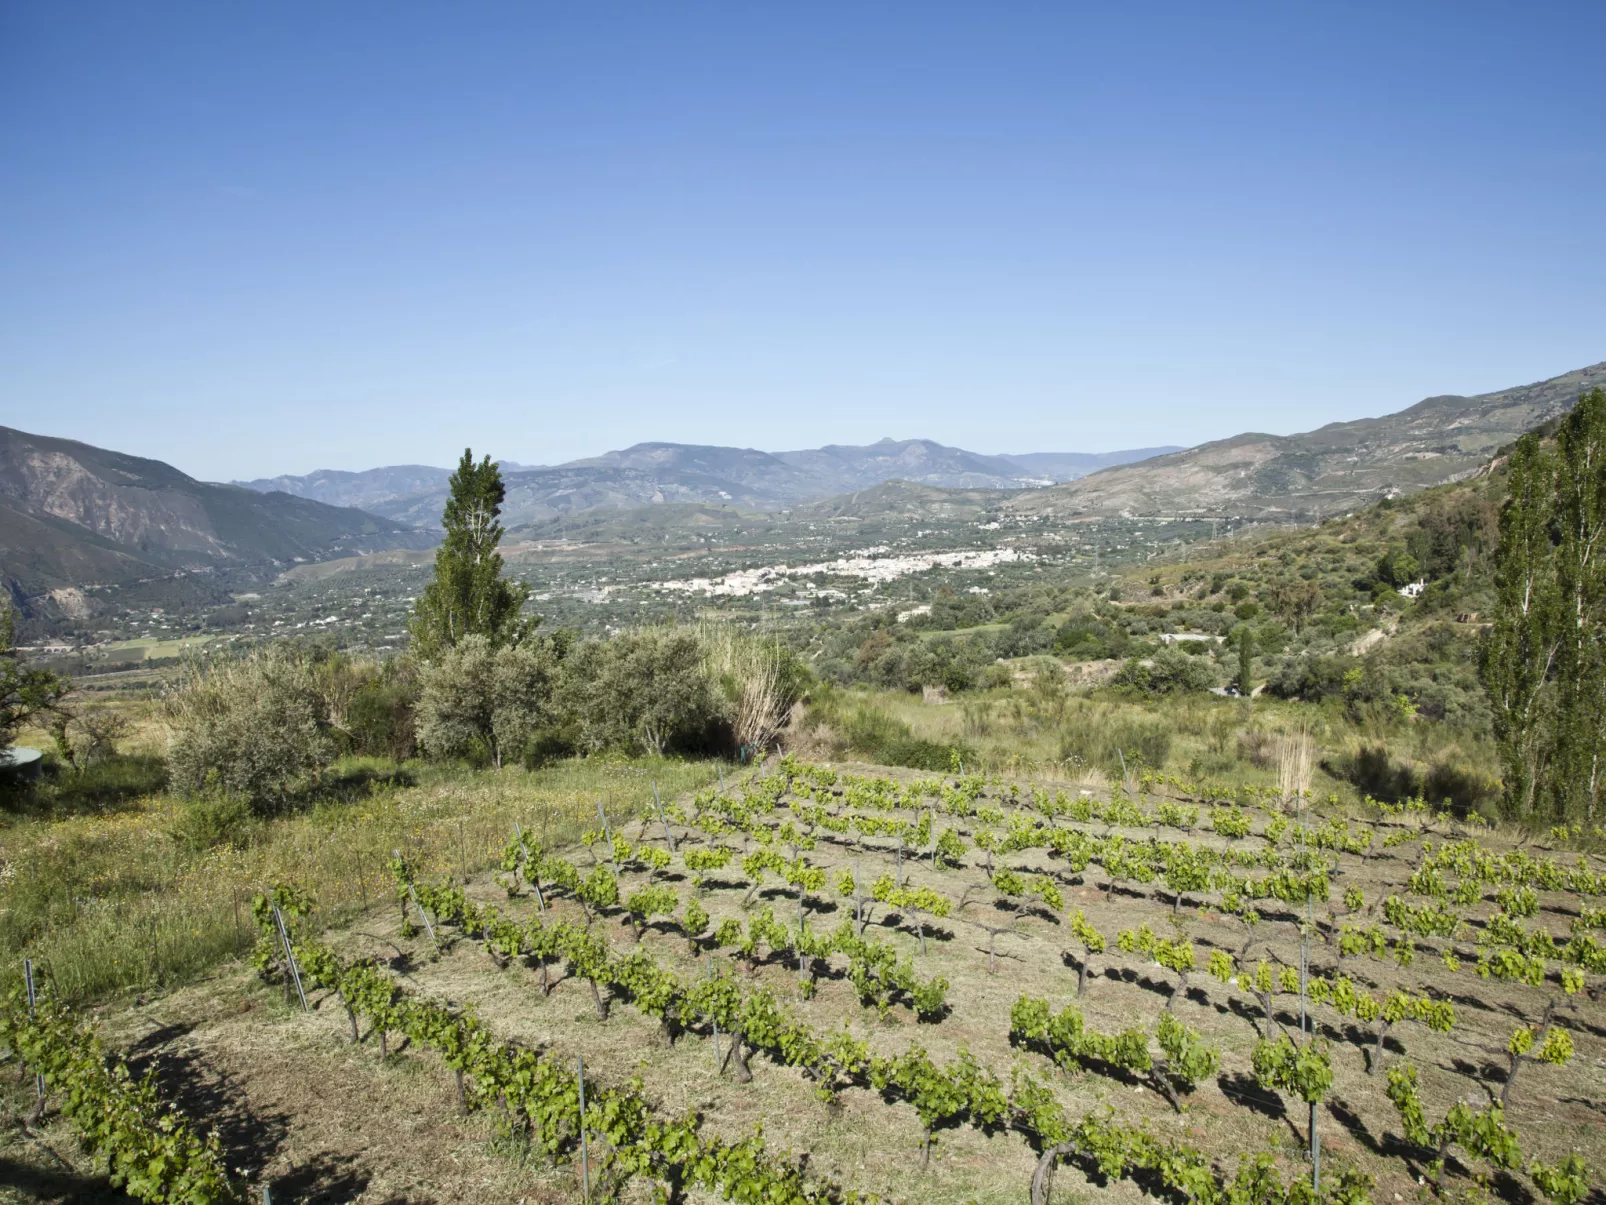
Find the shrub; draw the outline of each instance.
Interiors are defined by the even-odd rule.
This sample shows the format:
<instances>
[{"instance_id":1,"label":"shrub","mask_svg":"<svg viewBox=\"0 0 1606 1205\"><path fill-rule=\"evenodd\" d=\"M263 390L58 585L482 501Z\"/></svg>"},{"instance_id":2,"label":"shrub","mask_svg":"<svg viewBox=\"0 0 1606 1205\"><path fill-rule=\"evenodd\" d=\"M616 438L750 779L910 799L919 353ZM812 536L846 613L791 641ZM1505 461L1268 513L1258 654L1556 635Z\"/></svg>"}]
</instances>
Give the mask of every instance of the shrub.
<instances>
[{"instance_id":1,"label":"shrub","mask_svg":"<svg viewBox=\"0 0 1606 1205\"><path fill-rule=\"evenodd\" d=\"M1072 660L1097 660L1122 656L1130 642L1127 631L1119 626L1089 618L1067 620L1055 635L1055 651Z\"/></svg>"},{"instance_id":2,"label":"shrub","mask_svg":"<svg viewBox=\"0 0 1606 1205\"><path fill-rule=\"evenodd\" d=\"M1120 715L1084 707L1069 716L1061 732L1059 755L1061 759L1087 766L1119 771L1124 760L1127 766L1142 765L1154 768L1163 767L1169 758L1173 733L1166 720L1136 715Z\"/></svg>"},{"instance_id":3,"label":"shrub","mask_svg":"<svg viewBox=\"0 0 1606 1205\"><path fill-rule=\"evenodd\" d=\"M1256 727L1248 727L1237 736L1237 757L1255 767L1261 769L1269 769L1276 759L1276 736L1264 729Z\"/></svg>"},{"instance_id":4,"label":"shrub","mask_svg":"<svg viewBox=\"0 0 1606 1205\"><path fill-rule=\"evenodd\" d=\"M1351 783L1364 793L1380 800L1392 802L1415 798L1420 794L1421 780L1417 770L1408 763L1394 761L1385 745L1363 746L1350 753L1322 761L1322 767L1332 776Z\"/></svg>"},{"instance_id":5,"label":"shrub","mask_svg":"<svg viewBox=\"0 0 1606 1205\"><path fill-rule=\"evenodd\" d=\"M204 851L220 844L241 844L251 819L251 806L243 796L213 791L206 791L194 795L184 802L171 831L173 837L180 844L194 851Z\"/></svg>"},{"instance_id":6,"label":"shrub","mask_svg":"<svg viewBox=\"0 0 1606 1205\"><path fill-rule=\"evenodd\" d=\"M53 716L50 729L59 757L76 770L82 771L117 756L117 742L127 736L132 726L125 715L108 708L99 707L82 710L72 714L61 712Z\"/></svg>"},{"instance_id":7,"label":"shrub","mask_svg":"<svg viewBox=\"0 0 1606 1205\"><path fill-rule=\"evenodd\" d=\"M209 789L242 796L257 810L284 801L293 786L327 766L336 750L321 719L321 702L307 656L295 649L272 646L235 660L188 666L177 687L164 700L166 717L172 731L169 759L173 787L190 795Z\"/></svg>"},{"instance_id":8,"label":"shrub","mask_svg":"<svg viewBox=\"0 0 1606 1205\"><path fill-rule=\"evenodd\" d=\"M518 756L551 711L553 657L545 642L532 637L518 644L494 645L488 636L466 636L421 671L417 718L419 743L434 757L471 757L481 752L499 768L505 756Z\"/></svg>"},{"instance_id":9,"label":"shrub","mask_svg":"<svg viewBox=\"0 0 1606 1205\"><path fill-rule=\"evenodd\" d=\"M412 757L416 750L415 708L417 700L417 682L415 676L402 662L386 662L380 672L363 683L351 697L346 710L347 728L352 752L361 755L387 757L400 762Z\"/></svg>"},{"instance_id":10,"label":"shrub","mask_svg":"<svg viewBox=\"0 0 1606 1205\"><path fill-rule=\"evenodd\" d=\"M1112 680L1114 685L1153 695L1169 695L1181 692L1207 690L1216 684L1216 672L1212 664L1171 647L1164 647L1149 659L1131 658Z\"/></svg>"},{"instance_id":11,"label":"shrub","mask_svg":"<svg viewBox=\"0 0 1606 1205\"><path fill-rule=\"evenodd\" d=\"M1462 817L1481 808L1483 804L1492 800L1500 792L1500 784L1477 772L1445 762L1437 762L1429 768L1423 779L1420 793L1427 802L1436 806L1449 802L1451 811Z\"/></svg>"},{"instance_id":12,"label":"shrub","mask_svg":"<svg viewBox=\"0 0 1606 1205\"><path fill-rule=\"evenodd\" d=\"M1361 687L1365 679L1364 664L1357 658L1345 655L1287 657L1275 675L1266 684L1267 692L1279 698L1317 701L1326 697L1362 697Z\"/></svg>"},{"instance_id":13,"label":"shrub","mask_svg":"<svg viewBox=\"0 0 1606 1205\"><path fill-rule=\"evenodd\" d=\"M635 747L659 756L677 745L707 744L710 732L723 718L706 668L703 646L694 633L683 629L647 628L577 645L565 662L561 696L564 713L573 719L583 746L590 750Z\"/></svg>"}]
</instances>

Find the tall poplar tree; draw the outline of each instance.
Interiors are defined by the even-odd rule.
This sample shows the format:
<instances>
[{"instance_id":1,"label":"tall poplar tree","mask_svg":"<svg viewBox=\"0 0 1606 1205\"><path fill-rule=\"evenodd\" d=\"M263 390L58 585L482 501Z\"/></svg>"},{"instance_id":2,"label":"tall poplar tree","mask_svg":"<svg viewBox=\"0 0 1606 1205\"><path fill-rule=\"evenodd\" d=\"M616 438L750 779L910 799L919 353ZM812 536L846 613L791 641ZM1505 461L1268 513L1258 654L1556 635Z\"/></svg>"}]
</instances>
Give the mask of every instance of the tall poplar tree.
<instances>
[{"instance_id":1,"label":"tall poplar tree","mask_svg":"<svg viewBox=\"0 0 1606 1205\"><path fill-rule=\"evenodd\" d=\"M426 663L470 634L484 635L494 646L519 642L534 624L519 617L529 591L526 585L502 578L503 559L497 549L504 530L498 519L506 493L499 469L486 455L478 465L467 448L449 483L450 494L443 513L444 540L436 553L435 576L415 603L411 624L414 652Z\"/></svg>"},{"instance_id":2,"label":"tall poplar tree","mask_svg":"<svg viewBox=\"0 0 1606 1205\"><path fill-rule=\"evenodd\" d=\"M1536 433L1522 437L1510 458L1508 496L1501 513L1495 569L1496 611L1481 657L1480 674L1490 699L1503 770L1504 810L1509 817L1537 818L1546 810L1556 819L1596 819L1606 773L1606 508L1606 391L1597 388L1582 397L1557 430L1554 452L1547 450Z\"/></svg>"},{"instance_id":3,"label":"tall poplar tree","mask_svg":"<svg viewBox=\"0 0 1606 1205\"><path fill-rule=\"evenodd\" d=\"M1557 650L1557 716L1552 793L1557 818L1596 819L1606 748L1606 653L1601 646L1606 618L1606 392L1597 389L1581 398L1557 432L1556 532Z\"/></svg>"}]
</instances>

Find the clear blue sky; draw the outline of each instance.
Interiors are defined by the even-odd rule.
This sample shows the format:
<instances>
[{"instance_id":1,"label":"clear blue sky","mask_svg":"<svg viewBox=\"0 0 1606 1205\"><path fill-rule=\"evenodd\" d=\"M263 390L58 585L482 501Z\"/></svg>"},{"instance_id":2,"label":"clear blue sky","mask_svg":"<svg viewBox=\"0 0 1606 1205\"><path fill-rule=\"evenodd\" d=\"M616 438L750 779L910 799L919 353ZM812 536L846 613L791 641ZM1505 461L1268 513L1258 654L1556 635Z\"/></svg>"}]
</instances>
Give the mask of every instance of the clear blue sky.
<instances>
[{"instance_id":1,"label":"clear blue sky","mask_svg":"<svg viewBox=\"0 0 1606 1205\"><path fill-rule=\"evenodd\" d=\"M448 463L465 444L510 460L551 463L651 438L783 448L921 435L987 452L1186 444L1250 429L1284 432L1401 408L1428 394L1500 389L1606 359L1606 3L1580 3L774 4L67 3L13 0L0 7L0 422L158 457L209 479L407 462Z\"/></svg>"}]
</instances>

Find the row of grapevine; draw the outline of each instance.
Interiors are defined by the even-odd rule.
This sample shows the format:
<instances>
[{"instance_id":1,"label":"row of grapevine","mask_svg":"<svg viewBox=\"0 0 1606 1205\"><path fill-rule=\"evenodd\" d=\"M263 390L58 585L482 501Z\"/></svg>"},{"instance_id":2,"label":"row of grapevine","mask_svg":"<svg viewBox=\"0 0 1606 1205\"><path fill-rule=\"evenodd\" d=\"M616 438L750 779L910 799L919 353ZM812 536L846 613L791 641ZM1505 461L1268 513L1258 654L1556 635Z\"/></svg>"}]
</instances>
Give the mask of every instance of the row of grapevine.
<instances>
[{"instance_id":1,"label":"row of grapevine","mask_svg":"<svg viewBox=\"0 0 1606 1205\"><path fill-rule=\"evenodd\" d=\"M472 1109L497 1104L522 1127L534 1145L553 1162L579 1153L582 1134L603 1139L602 1150L587 1172L617 1190L636 1177L649 1182L660 1199L674 1199L695 1186L742 1205L873 1205L879 1197L805 1176L801 1162L769 1153L760 1131L734 1143L702 1132L695 1113L669 1119L659 1117L638 1084L612 1086L585 1080L552 1055L499 1039L471 1013L408 992L370 960L347 961L322 942L298 931L292 934L292 950L303 981L336 994L355 1023L365 1020L376 1033L401 1033L414 1047L435 1051L457 1075L464 1104Z\"/></svg>"},{"instance_id":2,"label":"row of grapevine","mask_svg":"<svg viewBox=\"0 0 1606 1205\"><path fill-rule=\"evenodd\" d=\"M151 1078L135 1079L122 1059L108 1059L98 1037L69 1008L46 997L31 1009L21 989L15 990L0 1018L0 1034L20 1061L35 1072L58 1097L61 1111L77 1128L86 1146L106 1161L110 1182L137 1200L158 1205L231 1205L245 1199L227 1172L216 1132L199 1135L171 1103L163 1103Z\"/></svg>"}]
</instances>

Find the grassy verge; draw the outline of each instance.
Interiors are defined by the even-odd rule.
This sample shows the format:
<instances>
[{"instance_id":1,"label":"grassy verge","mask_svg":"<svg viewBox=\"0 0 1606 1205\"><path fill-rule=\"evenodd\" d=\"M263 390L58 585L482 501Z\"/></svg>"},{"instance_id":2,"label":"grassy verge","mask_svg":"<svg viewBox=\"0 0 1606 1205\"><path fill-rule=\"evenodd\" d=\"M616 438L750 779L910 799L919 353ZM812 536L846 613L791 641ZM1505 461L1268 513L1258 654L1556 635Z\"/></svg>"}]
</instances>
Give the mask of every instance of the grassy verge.
<instances>
[{"instance_id":1,"label":"grassy verge","mask_svg":"<svg viewBox=\"0 0 1606 1205\"><path fill-rule=\"evenodd\" d=\"M1021 680L1012 686L960 694L938 703L901 691L826 690L810 703L797 735L805 752L925 769L947 769L955 752L972 771L1100 786L1120 777L1124 765L1134 778L1145 769L1235 786L1276 784L1275 739L1278 733L1304 728L1316 746L1315 797L1357 802L1367 793L1390 800L1423 792L1436 804L1450 794L1492 816L1498 789L1498 771L1489 742L1471 731L1435 722L1352 717L1338 702L1320 705L1263 698L1245 699L1196 693L1151 699L1110 690L1078 692L1064 685L1053 662L1021 662Z\"/></svg>"},{"instance_id":2,"label":"grassy verge","mask_svg":"<svg viewBox=\"0 0 1606 1205\"><path fill-rule=\"evenodd\" d=\"M115 813L62 819L19 818L0 830L0 979L8 986L19 978L23 957L32 957L55 992L73 1001L173 985L248 949L251 942L249 904L253 893L277 882L296 882L316 896L332 923L350 917L386 897L390 889L384 865L396 848L436 874L473 872L494 863L515 822L560 841L571 841L593 820L600 795L611 815L634 814L651 801L654 780L666 796L701 786L717 776L713 763L578 758L531 772L520 769L477 773L450 767L420 767L415 786L379 782L365 795L273 820L197 823L194 807L166 795L146 796Z\"/></svg>"}]
</instances>

